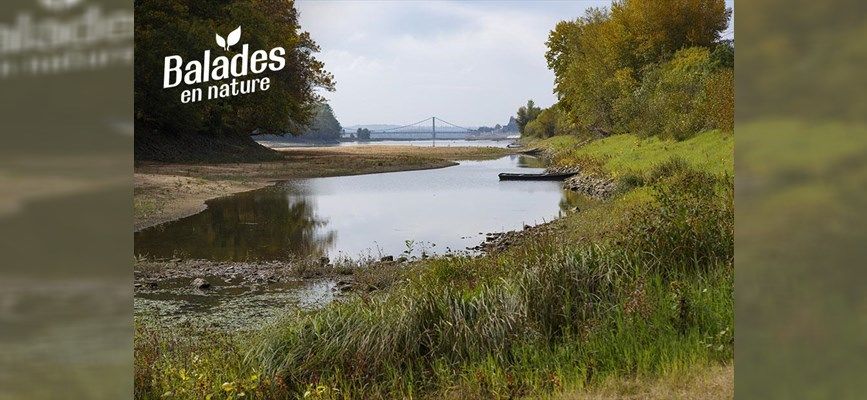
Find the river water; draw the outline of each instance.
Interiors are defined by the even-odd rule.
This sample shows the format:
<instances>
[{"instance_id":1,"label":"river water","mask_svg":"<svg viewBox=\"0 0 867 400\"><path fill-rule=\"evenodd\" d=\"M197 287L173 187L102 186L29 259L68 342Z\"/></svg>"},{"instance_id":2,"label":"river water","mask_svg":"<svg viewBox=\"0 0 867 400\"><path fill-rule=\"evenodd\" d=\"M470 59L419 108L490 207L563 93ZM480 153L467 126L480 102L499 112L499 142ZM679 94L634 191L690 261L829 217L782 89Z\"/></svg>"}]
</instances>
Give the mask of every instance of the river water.
<instances>
[{"instance_id":1,"label":"river water","mask_svg":"<svg viewBox=\"0 0 867 400\"><path fill-rule=\"evenodd\" d=\"M423 140L385 140L363 141L349 141L331 144L283 141L277 139L273 140L260 140L259 143L269 147L277 149L284 148L309 147L343 147L366 146L400 146L423 147L497 147L504 148L515 141L514 139L502 140L488 140L484 139L474 140L453 139Z\"/></svg>"},{"instance_id":2,"label":"river water","mask_svg":"<svg viewBox=\"0 0 867 400\"><path fill-rule=\"evenodd\" d=\"M519 154L489 161L465 161L456 166L429 170L298 180L278 183L274 186L207 201L207 210L195 215L140 231L135 234L135 251L137 255L160 259L173 257L218 260L274 260L313 256L360 258L409 253L413 255L462 252L481 243L486 233L513 230L551 220L580 200L577 196L563 190L560 182L544 182L498 181L499 172L542 172L538 159Z\"/></svg>"}]
</instances>

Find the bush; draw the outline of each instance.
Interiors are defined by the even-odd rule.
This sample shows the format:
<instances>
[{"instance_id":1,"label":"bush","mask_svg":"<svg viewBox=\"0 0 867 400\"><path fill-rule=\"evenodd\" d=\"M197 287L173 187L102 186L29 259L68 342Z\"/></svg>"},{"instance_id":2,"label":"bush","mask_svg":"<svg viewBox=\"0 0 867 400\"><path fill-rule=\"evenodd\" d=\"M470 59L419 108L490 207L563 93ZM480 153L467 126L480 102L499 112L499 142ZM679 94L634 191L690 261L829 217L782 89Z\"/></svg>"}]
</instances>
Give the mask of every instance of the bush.
<instances>
[{"instance_id":1,"label":"bush","mask_svg":"<svg viewBox=\"0 0 867 400\"><path fill-rule=\"evenodd\" d=\"M650 170L647 175L647 181L653 183L659 183L662 179L672 177L679 174L687 174L692 172L690 166L683 158L677 157L672 157L665 162L658 164L652 168Z\"/></svg>"},{"instance_id":2,"label":"bush","mask_svg":"<svg viewBox=\"0 0 867 400\"><path fill-rule=\"evenodd\" d=\"M189 327L177 330L159 327L155 321L136 321L134 343L134 399L159 399L163 398L196 399L221 398L268 399L285 397L285 392L277 385L273 385L271 379L260 374L254 366L245 359L244 350L238 345L238 338L226 333Z\"/></svg>"},{"instance_id":3,"label":"bush","mask_svg":"<svg viewBox=\"0 0 867 400\"><path fill-rule=\"evenodd\" d=\"M705 48L689 48L677 52L671 61L649 68L637 93L635 102L639 105L638 118L634 119L631 124L634 132L642 136L658 136L680 140L684 140L705 129L707 124L704 113L706 80L710 73L712 65L709 51Z\"/></svg>"},{"instance_id":4,"label":"bush","mask_svg":"<svg viewBox=\"0 0 867 400\"><path fill-rule=\"evenodd\" d=\"M536 118L528 123L524 129L524 136L540 138L548 138L557 135L562 135L571 134L576 131L573 124L569 120L567 115L557 106L552 107L542 110Z\"/></svg>"},{"instance_id":5,"label":"bush","mask_svg":"<svg viewBox=\"0 0 867 400\"><path fill-rule=\"evenodd\" d=\"M712 128L716 128L728 132L733 132L734 126L734 110L735 106L734 91L734 70L730 68L726 68L713 73L708 78L705 85L705 102L703 111L707 117L707 125Z\"/></svg>"},{"instance_id":6,"label":"bush","mask_svg":"<svg viewBox=\"0 0 867 400\"><path fill-rule=\"evenodd\" d=\"M626 228L623 241L631 251L645 264L666 275L676 275L684 273L701 272L708 267L733 261L734 235L733 181L730 177L720 178L684 167L684 162L673 160L654 169L649 180L655 182L652 186L656 195L656 202L644 208Z\"/></svg>"}]
</instances>

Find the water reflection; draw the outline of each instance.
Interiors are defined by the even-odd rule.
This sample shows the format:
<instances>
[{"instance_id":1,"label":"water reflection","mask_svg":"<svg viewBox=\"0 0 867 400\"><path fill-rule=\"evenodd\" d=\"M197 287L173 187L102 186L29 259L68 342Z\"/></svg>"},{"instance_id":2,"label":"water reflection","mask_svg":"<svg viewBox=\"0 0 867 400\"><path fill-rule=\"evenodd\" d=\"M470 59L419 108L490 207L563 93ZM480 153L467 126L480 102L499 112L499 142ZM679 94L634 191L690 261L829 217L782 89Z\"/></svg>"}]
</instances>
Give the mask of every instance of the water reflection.
<instances>
[{"instance_id":1,"label":"water reflection","mask_svg":"<svg viewBox=\"0 0 867 400\"><path fill-rule=\"evenodd\" d=\"M302 192L287 193L283 187L270 187L259 190L241 193L208 201L206 210L193 216L145 230L135 235L136 254L165 258L170 257L223 260L268 259L284 259L293 254L307 256L324 256L335 241L335 232L328 228L326 219L317 217L315 213L315 199Z\"/></svg>"},{"instance_id":2,"label":"water reflection","mask_svg":"<svg viewBox=\"0 0 867 400\"><path fill-rule=\"evenodd\" d=\"M523 168L544 168L545 164L543 160L537 157L530 156L526 155L518 155L512 156L517 158L516 166Z\"/></svg>"},{"instance_id":3,"label":"water reflection","mask_svg":"<svg viewBox=\"0 0 867 400\"><path fill-rule=\"evenodd\" d=\"M524 224L536 224L556 218L564 210L572 209L583 201L582 196L563 190L560 182L500 182L497 177L498 172L536 172L541 165L536 158L525 156L509 156L496 160L470 162L444 169L300 180L209 201L207 210L195 215L135 233L136 254L159 258L179 257L217 260L284 259L296 256L363 256L396 255L407 250L409 240L415 254L465 250L480 243L487 232L521 229Z\"/></svg>"}]
</instances>

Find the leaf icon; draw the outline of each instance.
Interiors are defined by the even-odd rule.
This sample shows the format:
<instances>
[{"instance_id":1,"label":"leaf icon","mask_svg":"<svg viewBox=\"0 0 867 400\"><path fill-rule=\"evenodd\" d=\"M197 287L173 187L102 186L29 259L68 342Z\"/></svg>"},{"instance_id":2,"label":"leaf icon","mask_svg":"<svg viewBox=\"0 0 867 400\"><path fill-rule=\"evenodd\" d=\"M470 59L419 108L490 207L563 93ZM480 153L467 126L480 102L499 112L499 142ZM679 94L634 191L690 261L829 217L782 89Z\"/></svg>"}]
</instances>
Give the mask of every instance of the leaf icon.
<instances>
[{"instance_id":1,"label":"leaf icon","mask_svg":"<svg viewBox=\"0 0 867 400\"><path fill-rule=\"evenodd\" d=\"M241 28L239 25L235 30L228 34L227 38L227 42L226 46L227 50L231 46L238 43L240 39L241 33Z\"/></svg>"},{"instance_id":2,"label":"leaf icon","mask_svg":"<svg viewBox=\"0 0 867 400\"><path fill-rule=\"evenodd\" d=\"M226 42L224 38L218 34L215 33L216 39L216 43L222 48L227 49L227 47Z\"/></svg>"}]
</instances>

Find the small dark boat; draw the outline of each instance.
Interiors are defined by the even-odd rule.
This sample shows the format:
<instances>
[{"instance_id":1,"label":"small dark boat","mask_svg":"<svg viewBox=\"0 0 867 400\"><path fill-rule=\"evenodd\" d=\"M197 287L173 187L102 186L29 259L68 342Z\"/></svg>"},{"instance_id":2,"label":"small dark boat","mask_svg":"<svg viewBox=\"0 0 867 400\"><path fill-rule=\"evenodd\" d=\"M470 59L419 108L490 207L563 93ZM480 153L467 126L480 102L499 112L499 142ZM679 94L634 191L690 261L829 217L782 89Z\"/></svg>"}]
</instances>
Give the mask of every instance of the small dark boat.
<instances>
[{"instance_id":1,"label":"small dark boat","mask_svg":"<svg viewBox=\"0 0 867 400\"><path fill-rule=\"evenodd\" d=\"M540 181L562 181L576 174L574 173L541 173L537 174L521 173L500 173L498 176L501 181L510 180Z\"/></svg>"}]
</instances>

